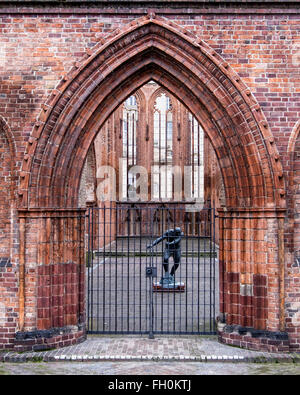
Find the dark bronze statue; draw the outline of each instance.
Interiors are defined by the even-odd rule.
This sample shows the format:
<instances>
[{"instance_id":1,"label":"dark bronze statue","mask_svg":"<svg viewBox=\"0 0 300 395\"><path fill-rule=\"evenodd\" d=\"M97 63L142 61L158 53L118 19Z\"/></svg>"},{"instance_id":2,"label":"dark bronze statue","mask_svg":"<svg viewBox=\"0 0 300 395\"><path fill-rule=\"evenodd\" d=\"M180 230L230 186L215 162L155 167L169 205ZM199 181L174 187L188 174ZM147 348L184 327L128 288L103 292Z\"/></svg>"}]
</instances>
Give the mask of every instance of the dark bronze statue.
<instances>
[{"instance_id":1,"label":"dark bronze statue","mask_svg":"<svg viewBox=\"0 0 300 395\"><path fill-rule=\"evenodd\" d=\"M152 248L161 242L165 240L165 246L163 258L163 262L164 274L160 282L161 287L169 289L178 287L181 283L175 283L175 273L181 262L181 241L184 235L184 234L178 226L174 229L170 229L166 231L163 235L155 240L152 245L148 245L147 248ZM170 272L169 271L169 260L172 256L174 264Z\"/></svg>"}]
</instances>

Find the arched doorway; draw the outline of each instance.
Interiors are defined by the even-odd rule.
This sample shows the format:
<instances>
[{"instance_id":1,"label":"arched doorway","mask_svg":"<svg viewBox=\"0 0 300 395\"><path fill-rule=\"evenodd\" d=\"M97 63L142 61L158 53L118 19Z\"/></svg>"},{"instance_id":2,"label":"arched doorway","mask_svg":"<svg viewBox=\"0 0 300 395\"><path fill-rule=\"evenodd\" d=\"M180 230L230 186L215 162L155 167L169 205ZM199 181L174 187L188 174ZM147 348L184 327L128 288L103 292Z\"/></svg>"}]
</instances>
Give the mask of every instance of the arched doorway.
<instances>
[{"instance_id":1,"label":"arched doorway","mask_svg":"<svg viewBox=\"0 0 300 395\"><path fill-rule=\"evenodd\" d=\"M160 18L149 15L134 22L123 31L116 32L92 52L88 52L81 63L77 63L68 75L63 79L44 106L30 138L23 164L23 178L19 190L20 215L27 224L28 233L31 227L40 229L38 252L35 241L31 239L27 243L29 253L38 278L55 279L49 270L68 270L73 282L64 284L69 288L65 298L54 303L49 296L45 295L47 308L41 307L33 321L26 324L26 313L24 328L30 328L33 324L41 330L57 326L84 324L84 302L82 286L84 256L78 252L82 243L82 221L78 216L78 203L79 177L88 151L99 130L113 111L140 87L150 80L155 81L186 105L205 131L217 155L224 182L227 208L220 212L220 267L221 275L220 292L222 320L229 326L248 327L264 331L278 331L282 326L282 313L278 290L268 285L278 281L278 274L267 263L279 264L281 254L279 225L285 205L285 194L282 170L274 140L263 114L257 102L240 78L221 57L204 43L183 29ZM62 239L65 243L62 250L53 246ZM62 320L54 323L53 319L59 315ZM73 269L76 275L72 277Z\"/></svg>"},{"instance_id":2,"label":"arched doorway","mask_svg":"<svg viewBox=\"0 0 300 395\"><path fill-rule=\"evenodd\" d=\"M218 315L218 285L216 225L215 208L220 206L218 199L210 193L214 177L219 174L218 163L200 125L192 114L177 99L151 80L128 98L109 118L99 132L93 144L96 155L97 169L96 185L92 193L95 200L91 208L90 199L86 195L86 205L88 209L87 234L88 263L87 276L87 323L88 333L148 333L151 321L153 333L202 334L215 334L216 329L215 320ZM80 196L84 196L91 185L86 179L92 168L89 150L82 176ZM180 237L174 249L171 242L175 228L180 228ZM155 276L147 276L147 267ZM146 247L157 241L153 248ZM204 157L208 165L204 167Z\"/></svg>"}]
</instances>

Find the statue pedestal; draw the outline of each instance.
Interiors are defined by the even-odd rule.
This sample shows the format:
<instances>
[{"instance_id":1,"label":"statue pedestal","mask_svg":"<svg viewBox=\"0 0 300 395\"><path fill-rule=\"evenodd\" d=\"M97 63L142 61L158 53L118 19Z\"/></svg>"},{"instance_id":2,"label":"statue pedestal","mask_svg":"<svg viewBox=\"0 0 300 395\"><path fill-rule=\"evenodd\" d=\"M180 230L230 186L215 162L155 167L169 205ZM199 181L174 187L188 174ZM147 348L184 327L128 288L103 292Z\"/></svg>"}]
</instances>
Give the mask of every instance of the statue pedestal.
<instances>
[{"instance_id":1,"label":"statue pedestal","mask_svg":"<svg viewBox=\"0 0 300 395\"><path fill-rule=\"evenodd\" d=\"M185 290L185 283L181 282L175 282L171 284L164 284L160 281L161 282L154 282L153 285L153 291L158 292L184 292Z\"/></svg>"}]
</instances>

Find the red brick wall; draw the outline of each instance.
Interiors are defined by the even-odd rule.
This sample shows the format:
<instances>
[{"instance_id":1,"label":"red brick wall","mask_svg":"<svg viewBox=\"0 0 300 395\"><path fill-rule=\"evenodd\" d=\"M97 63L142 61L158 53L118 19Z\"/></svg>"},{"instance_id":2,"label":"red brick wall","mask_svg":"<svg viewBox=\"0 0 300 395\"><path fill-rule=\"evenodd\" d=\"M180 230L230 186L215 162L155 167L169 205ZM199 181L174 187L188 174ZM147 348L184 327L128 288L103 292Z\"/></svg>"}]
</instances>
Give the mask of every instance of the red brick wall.
<instances>
[{"instance_id":1,"label":"red brick wall","mask_svg":"<svg viewBox=\"0 0 300 395\"><path fill-rule=\"evenodd\" d=\"M2 47L0 55L0 73L1 81L0 114L4 116L13 130L15 136L20 142L26 140L30 134L35 120L52 89L57 85L62 75L66 73L76 61L81 59L87 49L91 48L110 32L136 18L136 15L105 15L100 13L95 15L76 14L72 15L57 14L41 15L1 15L0 40ZM280 152L285 153L290 133L299 116L299 86L297 82L299 68L295 62L296 57L299 20L298 15L274 15L177 15L167 18L192 31L218 52L237 71L256 97L262 107L270 125ZM23 152L25 147L20 144L19 152Z\"/></svg>"},{"instance_id":2,"label":"red brick wall","mask_svg":"<svg viewBox=\"0 0 300 395\"><path fill-rule=\"evenodd\" d=\"M55 10L39 12L0 10L0 116L6 119L16 145L16 152L14 158L17 170L20 170L27 142L43 104L64 75L86 52L105 38L106 34L129 23L147 11L143 8L109 12L99 9L81 10L73 8L67 12L63 10ZM270 7L259 11L252 7L251 11L215 9L185 12L184 10L160 9L156 13L194 33L224 58L251 90L265 114L279 152L285 177L290 170L287 146L292 130L300 115L299 56L299 46L298 42L300 18L298 12L291 7L274 10ZM293 226L286 224L286 276L290 285L287 309L298 309L298 268L288 270L294 259L289 243L293 232ZM276 301L275 295L278 291L276 268L271 266L269 274L275 279L268 292L269 309L274 309L274 318L269 311L270 327L273 319L278 319L278 306L272 306ZM8 210L5 201L7 197L7 185L1 182L0 199L3 208L0 232L10 232L7 218ZM0 181L7 173L7 145L1 134L0 143L1 164ZM12 297L16 297L18 289L12 284L1 289L0 303L5 303L5 311L10 308L4 295L10 290ZM277 259L276 252L272 258L273 251L271 239L268 252L253 249L253 254L268 254L269 259ZM299 329L294 327L289 329L294 335L295 348L299 347ZM8 238L1 238L0 252L6 255ZM297 312L286 312L287 323L294 317ZM10 242L18 249L16 236L12 236ZM0 336L7 330L0 320ZM269 234L268 238L274 239L276 248L276 228L273 235ZM9 270L0 268L0 278L4 279L4 271ZM15 285L18 279L15 272L12 281ZM276 227L270 219L269 227ZM33 299L36 294L35 287L32 292ZM298 228L298 218L296 218L296 233ZM34 299L32 314L35 314ZM300 149L298 142L295 150ZM12 319L16 326L16 317ZM296 153L296 170L298 165ZM271 228L265 228L269 233Z\"/></svg>"},{"instance_id":3,"label":"red brick wall","mask_svg":"<svg viewBox=\"0 0 300 395\"><path fill-rule=\"evenodd\" d=\"M12 189L14 178L12 162L13 153L11 149L12 142L10 139L11 135L7 125L4 120L0 118L0 296L0 343L4 348L13 346L12 345L17 323L17 311L18 307L17 300L18 285L17 270L14 253L14 248L13 243L17 241L15 231L15 216Z\"/></svg>"},{"instance_id":4,"label":"red brick wall","mask_svg":"<svg viewBox=\"0 0 300 395\"><path fill-rule=\"evenodd\" d=\"M287 275L288 273L286 292L286 318L287 328L290 338L290 347L294 350L298 350L300 345L300 261L300 192L299 188L300 184L300 140L299 127L296 127L291 137L289 146L290 150L290 169L291 169L289 181L290 192L289 231L286 237L287 251L291 253L291 257L287 264Z\"/></svg>"},{"instance_id":5,"label":"red brick wall","mask_svg":"<svg viewBox=\"0 0 300 395\"><path fill-rule=\"evenodd\" d=\"M85 321L85 280L84 225L84 210L77 210L62 211L50 210L36 210L20 213L20 218L25 221L25 227L26 231L25 240L26 261L25 266L25 286L24 295L25 299L24 312L24 325L18 328L15 346L20 350L36 345L40 345L40 341L43 336L37 334L56 328L57 332L51 336L47 336L47 344L66 345L71 344L74 339L85 336L81 326ZM74 335L66 335L63 340L59 336L65 332L67 327ZM25 332L29 334L27 340ZM20 306L20 315L22 314Z\"/></svg>"},{"instance_id":6,"label":"red brick wall","mask_svg":"<svg viewBox=\"0 0 300 395\"><path fill-rule=\"evenodd\" d=\"M294 160L293 166L294 174L293 173L294 181L294 191L293 189L295 200L295 206L294 208L295 212L294 237L294 241L295 253L296 257L300 258L300 136L299 134L295 145L294 152L294 156L293 160Z\"/></svg>"},{"instance_id":7,"label":"red brick wall","mask_svg":"<svg viewBox=\"0 0 300 395\"><path fill-rule=\"evenodd\" d=\"M11 226L11 216L9 200L10 196L11 177L10 154L10 150L6 135L4 131L1 127L1 122L0 125L0 238L1 242L0 251L0 257L10 257L10 241L9 237L5 237L10 234Z\"/></svg>"}]
</instances>

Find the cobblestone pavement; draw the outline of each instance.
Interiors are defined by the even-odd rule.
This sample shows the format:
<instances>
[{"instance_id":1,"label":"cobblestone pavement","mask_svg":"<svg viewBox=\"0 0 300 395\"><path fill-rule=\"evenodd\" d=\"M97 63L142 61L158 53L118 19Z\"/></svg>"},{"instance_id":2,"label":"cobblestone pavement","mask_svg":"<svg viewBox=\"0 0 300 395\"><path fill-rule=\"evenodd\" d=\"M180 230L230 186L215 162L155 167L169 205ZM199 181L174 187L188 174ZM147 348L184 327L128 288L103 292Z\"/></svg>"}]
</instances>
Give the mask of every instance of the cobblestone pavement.
<instances>
[{"instance_id":1,"label":"cobblestone pavement","mask_svg":"<svg viewBox=\"0 0 300 395\"><path fill-rule=\"evenodd\" d=\"M218 343L216 336L157 336L152 340L145 336L116 336L118 335L104 336L94 335L88 337L86 341L76 345L59 349L40 352L26 352L22 353L10 352L4 352L0 353L0 362L27 362L31 361L46 362L66 361L87 362L103 361L144 362L148 361L155 362L181 362L185 361L194 362L240 362L300 362L300 354L276 354L261 352L251 351Z\"/></svg>"},{"instance_id":2,"label":"cobblestone pavement","mask_svg":"<svg viewBox=\"0 0 300 395\"><path fill-rule=\"evenodd\" d=\"M247 363L219 363L213 362L209 363L193 362L144 362L135 362L50 362L34 363L30 362L26 363L0 363L0 375L136 375L153 375L153 377L160 375L168 375L170 378L174 375L187 375L191 376L196 375L300 375L300 364L286 363L267 363L263 364Z\"/></svg>"}]
</instances>

